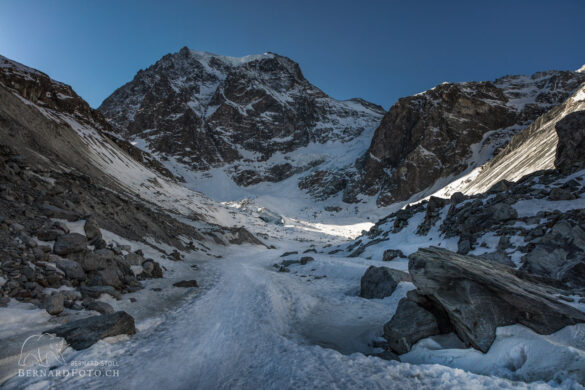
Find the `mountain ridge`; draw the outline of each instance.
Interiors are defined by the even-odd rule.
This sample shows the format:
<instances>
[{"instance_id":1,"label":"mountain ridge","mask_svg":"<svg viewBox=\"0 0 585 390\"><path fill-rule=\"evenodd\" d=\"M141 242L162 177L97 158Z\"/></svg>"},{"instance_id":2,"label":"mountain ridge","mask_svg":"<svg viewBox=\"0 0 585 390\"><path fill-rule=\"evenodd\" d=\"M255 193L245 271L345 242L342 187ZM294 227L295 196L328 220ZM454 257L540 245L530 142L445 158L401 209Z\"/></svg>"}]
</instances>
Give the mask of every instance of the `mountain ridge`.
<instances>
[{"instance_id":1,"label":"mountain ridge","mask_svg":"<svg viewBox=\"0 0 585 390\"><path fill-rule=\"evenodd\" d=\"M321 162L317 158L311 161L294 161L294 157L262 167L254 167L256 162L261 163L280 153L284 156L311 143L324 143L330 141L349 142L364 132L373 129L383 112L382 108L358 98L341 101L330 97L305 79L297 63L285 57L272 53L235 58L204 53L184 48L178 52L166 55L146 70L138 72L133 80L115 91L98 109L119 129L120 133L133 140L140 139L144 148L161 155L161 159L172 157L190 169L201 170L226 166L236 183L245 186L265 181L279 181L295 173L304 171Z\"/></svg>"}]
</instances>

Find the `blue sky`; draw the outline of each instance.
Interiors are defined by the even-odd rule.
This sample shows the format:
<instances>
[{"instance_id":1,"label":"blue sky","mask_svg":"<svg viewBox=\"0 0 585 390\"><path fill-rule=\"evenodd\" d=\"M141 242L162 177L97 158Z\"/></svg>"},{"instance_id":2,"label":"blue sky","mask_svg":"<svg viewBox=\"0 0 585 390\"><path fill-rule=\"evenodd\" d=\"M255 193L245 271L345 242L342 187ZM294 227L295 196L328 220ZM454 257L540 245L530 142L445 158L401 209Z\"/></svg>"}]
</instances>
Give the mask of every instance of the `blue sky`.
<instances>
[{"instance_id":1,"label":"blue sky","mask_svg":"<svg viewBox=\"0 0 585 390\"><path fill-rule=\"evenodd\" d=\"M178 51L183 46L224 55L239 56L270 51L285 55L297 61L308 79L333 97L341 99L361 97L388 108L400 97L420 92L444 81L489 80L507 74L528 73L549 69L576 69L585 63L585 0L530 1L342 1L257 1L253 0L229 1L106 1L54 1L0 0L0 54L44 71L54 78L69 84L95 108L118 87L130 80L139 69L147 67L166 53Z\"/></svg>"}]
</instances>

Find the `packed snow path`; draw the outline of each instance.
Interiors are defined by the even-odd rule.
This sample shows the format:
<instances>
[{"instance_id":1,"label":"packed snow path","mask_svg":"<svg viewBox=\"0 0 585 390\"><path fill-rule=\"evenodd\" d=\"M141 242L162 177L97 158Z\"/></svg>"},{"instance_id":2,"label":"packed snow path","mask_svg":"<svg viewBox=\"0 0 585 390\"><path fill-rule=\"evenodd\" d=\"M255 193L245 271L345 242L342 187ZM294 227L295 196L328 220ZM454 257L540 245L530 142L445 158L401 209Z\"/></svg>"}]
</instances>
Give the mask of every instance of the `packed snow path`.
<instances>
[{"instance_id":1,"label":"packed snow path","mask_svg":"<svg viewBox=\"0 0 585 390\"><path fill-rule=\"evenodd\" d=\"M182 306L164 315L150 327L138 326L141 331L131 338L113 343L101 341L89 349L78 352L67 349L65 360L112 360L118 362L119 377L13 378L4 385L10 389L79 388L156 389L388 389L516 387L525 388L529 386L437 365L416 365L387 361L359 353L345 354L338 351L349 352L367 348L367 342L380 333L381 327L399 300L411 286L402 284L393 296L382 300L366 300L356 296L357 290L353 287L367 266L367 262L316 255L319 264L303 266L317 274L326 272L327 278L301 277L305 268L292 273L277 273L272 266L281 252L239 247L236 254L208 264L201 272L218 273L219 277L206 291L192 297ZM549 388L541 383L538 388ZM303 335L311 335L312 341ZM327 348L315 344L332 346Z\"/></svg>"}]
</instances>

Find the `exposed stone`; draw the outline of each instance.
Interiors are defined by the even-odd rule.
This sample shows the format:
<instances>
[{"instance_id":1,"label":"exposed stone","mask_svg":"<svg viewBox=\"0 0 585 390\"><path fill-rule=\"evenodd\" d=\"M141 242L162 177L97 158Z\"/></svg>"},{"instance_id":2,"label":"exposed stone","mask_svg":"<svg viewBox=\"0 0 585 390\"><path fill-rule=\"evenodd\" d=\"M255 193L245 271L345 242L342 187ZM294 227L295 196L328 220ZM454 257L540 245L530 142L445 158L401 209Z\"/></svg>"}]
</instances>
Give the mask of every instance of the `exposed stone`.
<instances>
[{"instance_id":1,"label":"exposed stone","mask_svg":"<svg viewBox=\"0 0 585 390\"><path fill-rule=\"evenodd\" d=\"M92 252L88 252L80 256L78 261L82 266L83 270L87 272L100 270L106 268L108 263L112 262L114 257L113 251L106 249L102 249Z\"/></svg>"},{"instance_id":2,"label":"exposed stone","mask_svg":"<svg viewBox=\"0 0 585 390\"><path fill-rule=\"evenodd\" d=\"M389 261L393 260L398 257L401 258L407 258L401 250L392 249L388 249L384 251L383 256L383 261Z\"/></svg>"},{"instance_id":3,"label":"exposed stone","mask_svg":"<svg viewBox=\"0 0 585 390\"><path fill-rule=\"evenodd\" d=\"M45 305L46 311L51 315L57 315L63 312L64 310L64 295L60 293L56 293L49 297Z\"/></svg>"},{"instance_id":4,"label":"exposed stone","mask_svg":"<svg viewBox=\"0 0 585 390\"><path fill-rule=\"evenodd\" d=\"M62 219L69 221L76 221L80 219L80 217L77 213L67 210L48 204L43 204L38 207L42 213L48 217Z\"/></svg>"},{"instance_id":5,"label":"exposed stone","mask_svg":"<svg viewBox=\"0 0 585 390\"><path fill-rule=\"evenodd\" d=\"M446 313L460 338L483 352L487 351L495 338L496 327L520 323L541 334L549 334L557 331L565 326L585 322L585 314L559 301L557 297L559 291L541 285L529 280L519 278L514 269L483 260L477 257L464 256L439 248L421 249L409 257L409 272L420 294L426 295Z\"/></svg>"},{"instance_id":6,"label":"exposed stone","mask_svg":"<svg viewBox=\"0 0 585 390\"><path fill-rule=\"evenodd\" d=\"M58 228L53 225L45 225L37 232L37 236L39 240L44 241L52 241L56 240L59 236L64 235L66 232Z\"/></svg>"},{"instance_id":7,"label":"exposed stone","mask_svg":"<svg viewBox=\"0 0 585 390\"><path fill-rule=\"evenodd\" d=\"M111 286L82 286L80 289L82 295L96 299L100 297L103 294L107 294L111 296L116 299L121 299L121 293Z\"/></svg>"},{"instance_id":8,"label":"exposed stone","mask_svg":"<svg viewBox=\"0 0 585 390\"><path fill-rule=\"evenodd\" d=\"M436 319L433 314L407 298L403 298L399 303L396 312L390 321L384 325L384 336L392 350L398 354L403 354L409 352L412 346L421 339L440 334L440 330Z\"/></svg>"},{"instance_id":9,"label":"exposed stone","mask_svg":"<svg viewBox=\"0 0 585 390\"><path fill-rule=\"evenodd\" d=\"M102 239L102 235L99 224L96 217L94 216L90 216L86 221L84 225L84 229L87 239L91 242Z\"/></svg>"},{"instance_id":10,"label":"exposed stone","mask_svg":"<svg viewBox=\"0 0 585 390\"><path fill-rule=\"evenodd\" d=\"M576 198L569 190L561 188L556 187L551 190L549 195L549 199L554 201L565 200L572 200Z\"/></svg>"},{"instance_id":11,"label":"exposed stone","mask_svg":"<svg viewBox=\"0 0 585 390\"><path fill-rule=\"evenodd\" d=\"M63 271L68 278L77 280L82 281L86 279L86 275L83 269L80 264L74 261L69 259L65 259L54 256L52 259L59 269Z\"/></svg>"},{"instance_id":12,"label":"exposed stone","mask_svg":"<svg viewBox=\"0 0 585 390\"><path fill-rule=\"evenodd\" d=\"M104 285L111 286L115 288L120 289L124 287L123 279L122 279L118 269L116 266L113 265L97 272L92 280L92 285Z\"/></svg>"},{"instance_id":13,"label":"exposed stone","mask_svg":"<svg viewBox=\"0 0 585 390\"><path fill-rule=\"evenodd\" d=\"M96 316L70 322L66 324L46 331L45 333L54 334L59 337L63 337L71 347L77 350L86 349L101 339L123 334L132 335L136 333L136 330L133 317L122 311L111 314Z\"/></svg>"},{"instance_id":14,"label":"exposed stone","mask_svg":"<svg viewBox=\"0 0 585 390\"><path fill-rule=\"evenodd\" d=\"M91 310L96 311L102 314L111 314L115 312L112 306L109 304L105 302L93 300L89 300L88 302L84 302L84 306L87 310Z\"/></svg>"},{"instance_id":15,"label":"exposed stone","mask_svg":"<svg viewBox=\"0 0 585 390\"><path fill-rule=\"evenodd\" d=\"M144 270L144 275L145 273L147 277L152 278L162 278L163 276L163 272L161 267L160 264L151 259L147 259L142 265Z\"/></svg>"},{"instance_id":16,"label":"exposed stone","mask_svg":"<svg viewBox=\"0 0 585 390\"><path fill-rule=\"evenodd\" d=\"M138 265L142 265L145 260L143 256L136 253L130 253L125 256L124 257L124 263L129 266ZM180 255L177 251L174 251L171 255L176 261L178 257L178 260L180 260ZM179 256L174 255L176 254L174 253L179 254Z\"/></svg>"},{"instance_id":17,"label":"exposed stone","mask_svg":"<svg viewBox=\"0 0 585 390\"><path fill-rule=\"evenodd\" d=\"M286 257L291 255L298 254L298 251L287 251L289 252L285 252L279 257Z\"/></svg>"},{"instance_id":18,"label":"exposed stone","mask_svg":"<svg viewBox=\"0 0 585 390\"><path fill-rule=\"evenodd\" d=\"M557 123L555 127L558 137L558 143L556 151L555 166L562 172L569 173L585 167L585 153L582 152L585 150L585 111L577 111L567 115Z\"/></svg>"},{"instance_id":19,"label":"exposed stone","mask_svg":"<svg viewBox=\"0 0 585 390\"><path fill-rule=\"evenodd\" d=\"M196 280L186 280L178 282L177 282L173 284L173 286L178 287L186 288L193 287L198 287L198 284Z\"/></svg>"},{"instance_id":20,"label":"exposed stone","mask_svg":"<svg viewBox=\"0 0 585 390\"><path fill-rule=\"evenodd\" d=\"M376 298L383 298L392 295L398 284L387 267L380 267L370 266L362 277L360 284L360 297L371 299Z\"/></svg>"},{"instance_id":21,"label":"exposed stone","mask_svg":"<svg viewBox=\"0 0 585 390\"><path fill-rule=\"evenodd\" d=\"M488 211L489 214L494 221L499 222L506 221L512 219L517 218L518 214L515 208L505 203L497 203L489 208Z\"/></svg>"},{"instance_id":22,"label":"exposed stone","mask_svg":"<svg viewBox=\"0 0 585 390\"><path fill-rule=\"evenodd\" d=\"M314 258L309 256L305 256L300 258L300 263L301 265L305 265L310 262L314 261Z\"/></svg>"},{"instance_id":23,"label":"exposed stone","mask_svg":"<svg viewBox=\"0 0 585 390\"><path fill-rule=\"evenodd\" d=\"M58 237L54 245L53 250L54 253L60 255L67 255L73 253L81 252L87 250L87 240L85 236L77 233L70 233Z\"/></svg>"},{"instance_id":24,"label":"exposed stone","mask_svg":"<svg viewBox=\"0 0 585 390\"><path fill-rule=\"evenodd\" d=\"M456 192L451 196L450 200L451 204L455 205L461 203L466 200L466 196L462 193L460 192Z\"/></svg>"}]
</instances>

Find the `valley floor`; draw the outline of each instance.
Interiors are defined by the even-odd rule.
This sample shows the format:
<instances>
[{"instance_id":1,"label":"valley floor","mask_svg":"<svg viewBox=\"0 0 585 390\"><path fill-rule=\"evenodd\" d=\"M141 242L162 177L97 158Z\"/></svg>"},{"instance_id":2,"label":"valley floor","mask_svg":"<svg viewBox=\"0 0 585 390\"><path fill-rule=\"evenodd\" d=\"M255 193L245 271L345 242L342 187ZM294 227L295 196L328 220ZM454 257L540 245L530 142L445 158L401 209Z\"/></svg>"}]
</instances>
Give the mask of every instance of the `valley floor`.
<instances>
[{"instance_id":1,"label":"valley floor","mask_svg":"<svg viewBox=\"0 0 585 390\"><path fill-rule=\"evenodd\" d=\"M168 310L137 317L138 306L112 302L136 317L139 331L134 337L101 341L90 348L79 352L68 349L64 352L65 363L54 370L69 368L72 363L82 361L113 361L119 374L111 377L97 377L74 375L52 378L15 376L3 384L6 389L84 388L147 389L314 389L331 388L343 389L366 388L378 389L398 388L547 388L551 385L569 388L580 385L570 381L556 384L539 382L530 384L515 382L493 376L482 376L448 366L448 359L443 359L445 365L418 365L384 360L367 354L377 351L370 345L382 332L383 325L392 315L399 301L414 285L402 282L392 296L381 300L369 300L358 297L360 277L368 266L378 261L309 253L315 260L305 265L290 266L291 273L280 272L272 265L281 261L280 255L286 250L304 250L317 241L299 244L298 240L278 241L278 249L269 250L250 246L224 248L223 258L204 261L186 257L184 265L199 264L199 269L194 273L201 286ZM502 356L491 357L492 364L505 365L511 362L502 360ZM472 350L450 350L457 354L474 354ZM508 360L516 358L517 354L508 353Z\"/></svg>"}]
</instances>

